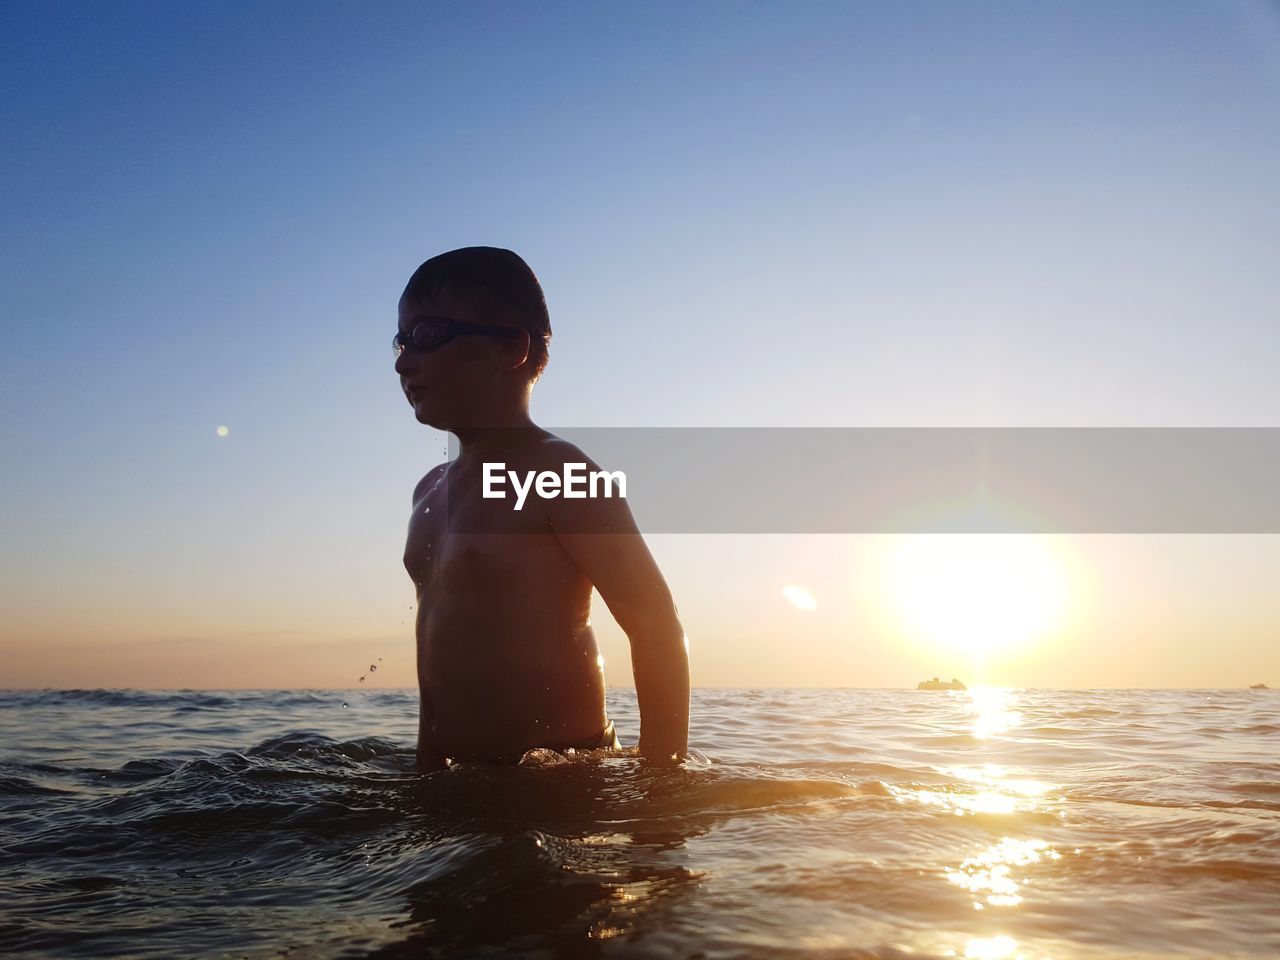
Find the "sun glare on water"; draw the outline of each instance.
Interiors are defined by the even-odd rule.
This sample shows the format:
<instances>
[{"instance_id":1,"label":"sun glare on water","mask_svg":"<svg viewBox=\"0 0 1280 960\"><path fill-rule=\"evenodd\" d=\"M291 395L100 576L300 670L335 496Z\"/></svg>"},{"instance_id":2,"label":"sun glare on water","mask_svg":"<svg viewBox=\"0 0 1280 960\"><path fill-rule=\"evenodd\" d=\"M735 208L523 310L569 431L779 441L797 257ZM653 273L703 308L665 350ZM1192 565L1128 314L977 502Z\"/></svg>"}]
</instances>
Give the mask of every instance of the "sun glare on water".
<instances>
[{"instance_id":1,"label":"sun glare on water","mask_svg":"<svg viewBox=\"0 0 1280 960\"><path fill-rule=\"evenodd\" d=\"M888 566L888 592L891 605L911 634L941 651L964 652L980 663L995 654L1031 643L1059 623L1065 611L1065 579L1061 563L1036 536L999 534L965 535L912 535L901 539L890 556Z\"/></svg>"}]
</instances>

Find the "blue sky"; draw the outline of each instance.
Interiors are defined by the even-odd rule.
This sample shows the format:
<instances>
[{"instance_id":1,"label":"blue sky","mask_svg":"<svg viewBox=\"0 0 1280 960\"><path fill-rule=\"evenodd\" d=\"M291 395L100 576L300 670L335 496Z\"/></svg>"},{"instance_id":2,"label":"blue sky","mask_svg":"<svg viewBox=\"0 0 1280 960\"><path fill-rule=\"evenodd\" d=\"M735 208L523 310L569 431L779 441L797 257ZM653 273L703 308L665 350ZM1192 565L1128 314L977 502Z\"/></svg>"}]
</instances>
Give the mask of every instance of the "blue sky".
<instances>
[{"instance_id":1,"label":"blue sky","mask_svg":"<svg viewBox=\"0 0 1280 960\"><path fill-rule=\"evenodd\" d=\"M909 4L448 4L7 4L0 18L0 99L4 113L0 408L3 646L26 664L44 647L174 636L208 644L394 638L411 591L399 562L408 494L444 444L413 421L390 368L395 299L419 261L453 247L485 242L518 250L543 279L555 329L550 368L535 393L534 416L545 425L1278 425L1280 351L1280 11L1268 3ZM731 643L730 593L701 574L730 548L716 540L654 544L679 596L693 597L709 643ZM779 548L764 541L732 547L776 579Z\"/></svg>"}]
</instances>

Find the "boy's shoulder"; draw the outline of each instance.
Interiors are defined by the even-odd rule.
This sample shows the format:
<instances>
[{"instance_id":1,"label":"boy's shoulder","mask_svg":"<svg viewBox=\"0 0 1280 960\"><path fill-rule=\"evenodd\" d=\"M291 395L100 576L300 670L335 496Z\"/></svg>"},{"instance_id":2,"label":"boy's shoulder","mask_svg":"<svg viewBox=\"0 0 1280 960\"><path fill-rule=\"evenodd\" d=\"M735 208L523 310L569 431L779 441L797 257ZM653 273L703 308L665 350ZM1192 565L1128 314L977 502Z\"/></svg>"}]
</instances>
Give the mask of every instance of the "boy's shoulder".
<instances>
[{"instance_id":1,"label":"boy's shoulder","mask_svg":"<svg viewBox=\"0 0 1280 960\"><path fill-rule=\"evenodd\" d=\"M419 480L414 489L412 497L411 505L416 505L432 486L442 479L449 465L449 460L433 467Z\"/></svg>"},{"instance_id":2,"label":"boy's shoulder","mask_svg":"<svg viewBox=\"0 0 1280 960\"><path fill-rule=\"evenodd\" d=\"M590 466L594 465L593 461L578 445L540 428L540 435L532 446L532 455L540 464L557 469L567 462L585 462Z\"/></svg>"}]
</instances>

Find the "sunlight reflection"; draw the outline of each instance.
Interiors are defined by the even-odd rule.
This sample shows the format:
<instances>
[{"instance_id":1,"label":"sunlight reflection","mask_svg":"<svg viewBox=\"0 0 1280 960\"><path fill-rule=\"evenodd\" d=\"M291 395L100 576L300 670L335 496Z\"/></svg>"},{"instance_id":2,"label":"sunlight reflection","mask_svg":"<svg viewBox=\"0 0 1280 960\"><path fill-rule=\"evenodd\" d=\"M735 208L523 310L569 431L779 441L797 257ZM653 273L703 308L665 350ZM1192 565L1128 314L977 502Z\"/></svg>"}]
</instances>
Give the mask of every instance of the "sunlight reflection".
<instances>
[{"instance_id":1,"label":"sunlight reflection","mask_svg":"<svg viewBox=\"0 0 1280 960\"><path fill-rule=\"evenodd\" d=\"M993 791L981 791L973 797L968 806L973 812L980 813L1006 814L1014 812L1017 808L1017 802L1015 798Z\"/></svg>"},{"instance_id":2,"label":"sunlight reflection","mask_svg":"<svg viewBox=\"0 0 1280 960\"><path fill-rule=\"evenodd\" d=\"M886 784L892 794L901 800L909 800L945 808L958 816L978 814L1003 815L1040 810L1042 798L1053 788L1053 784L1030 778L1011 776L1008 769L998 764L986 763L979 766L940 766L937 771L960 782L943 788L901 788Z\"/></svg>"},{"instance_id":3,"label":"sunlight reflection","mask_svg":"<svg viewBox=\"0 0 1280 960\"><path fill-rule=\"evenodd\" d=\"M1010 778L1004 768L997 764L988 763L980 767L952 767L940 768L942 772L973 783L995 788L1024 797L1035 797L1043 795L1054 786L1039 780Z\"/></svg>"},{"instance_id":4,"label":"sunlight reflection","mask_svg":"<svg viewBox=\"0 0 1280 960\"><path fill-rule=\"evenodd\" d=\"M1022 955L1017 953L1017 942L1004 934L989 938L971 938L966 945L964 956L965 960L1015 960Z\"/></svg>"},{"instance_id":5,"label":"sunlight reflection","mask_svg":"<svg viewBox=\"0 0 1280 960\"><path fill-rule=\"evenodd\" d=\"M1005 837L996 844L975 857L966 858L957 869L947 868L947 877L951 882L972 893L985 896L985 903L994 906L1015 906L1022 902L1018 882L1010 875L1012 868L1038 863L1043 859L1057 860L1062 856L1042 840L1021 840ZM982 909L982 904L975 899L974 908Z\"/></svg>"},{"instance_id":6,"label":"sunlight reflection","mask_svg":"<svg viewBox=\"0 0 1280 960\"><path fill-rule=\"evenodd\" d=\"M1021 724L1022 715L1010 708L1010 691L1002 687L981 686L969 690L970 704L965 708L967 713L974 715L973 735L980 739L985 739L997 734L1002 734Z\"/></svg>"},{"instance_id":7,"label":"sunlight reflection","mask_svg":"<svg viewBox=\"0 0 1280 960\"><path fill-rule=\"evenodd\" d=\"M1005 815L1037 809L1037 804L1029 798L1008 795L995 790L982 790L971 793L961 792L952 788L934 789L912 788L899 788L886 783L889 792L901 801L909 800L928 805L941 807L958 816L982 814L993 815Z\"/></svg>"}]
</instances>

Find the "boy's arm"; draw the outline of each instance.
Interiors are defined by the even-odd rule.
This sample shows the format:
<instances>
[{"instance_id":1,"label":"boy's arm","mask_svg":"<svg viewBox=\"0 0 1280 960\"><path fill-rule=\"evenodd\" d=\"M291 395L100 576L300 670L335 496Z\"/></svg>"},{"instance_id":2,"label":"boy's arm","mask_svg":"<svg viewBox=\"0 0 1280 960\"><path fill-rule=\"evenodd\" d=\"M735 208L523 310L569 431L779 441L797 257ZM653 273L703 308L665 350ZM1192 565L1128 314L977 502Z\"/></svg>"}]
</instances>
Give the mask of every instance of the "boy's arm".
<instances>
[{"instance_id":1,"label":"boy's arm","mask_svg":"<svg viewBox=\"0 0 1280 960\"><path fill-rule=\"evenodd\" d=\"M553 498L542 501L557 540L584 576L590 580L629 639L641 722L640 753L649 760L667 763L688 755L689 674L687 640L668 586L637 528L626 500L614 498L576 499ZM586 462L588 471L600 469L573 446L562 441L555 444L554 470L563 462Z\"/></svg>"}]
</instances>

